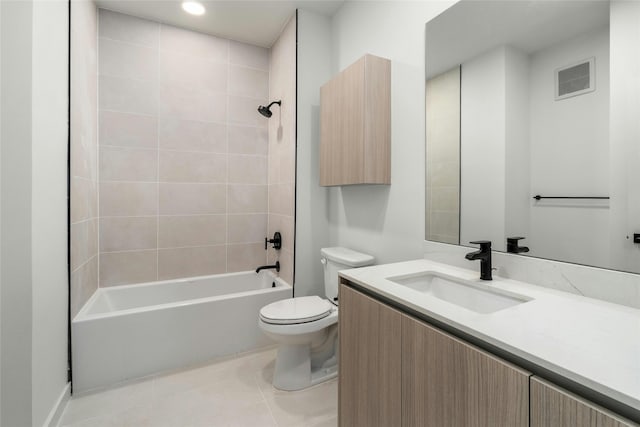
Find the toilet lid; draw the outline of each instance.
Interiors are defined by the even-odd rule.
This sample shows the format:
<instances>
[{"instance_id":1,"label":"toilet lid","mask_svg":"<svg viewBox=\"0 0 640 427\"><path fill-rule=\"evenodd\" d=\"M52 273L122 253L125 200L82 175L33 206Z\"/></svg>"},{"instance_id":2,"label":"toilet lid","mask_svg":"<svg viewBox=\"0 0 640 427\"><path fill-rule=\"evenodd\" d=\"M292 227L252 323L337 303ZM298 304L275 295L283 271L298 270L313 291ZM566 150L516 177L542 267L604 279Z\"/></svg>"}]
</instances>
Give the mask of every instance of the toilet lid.
<instances>
[{"instance_id":1,"label":"toilet lid","mask_svg":"<svg viewBox=\"0 0 640 427\"><path fill-rule=\"evenodd\" d=\"M260 311L260 316L264 322L275 324L290 324L311 322L320 319L329 315L331 311L332 306L330 302L317 296L309 296L305 297L291 298L274 302L263 307Z\"/></svg>"}]
</instances>

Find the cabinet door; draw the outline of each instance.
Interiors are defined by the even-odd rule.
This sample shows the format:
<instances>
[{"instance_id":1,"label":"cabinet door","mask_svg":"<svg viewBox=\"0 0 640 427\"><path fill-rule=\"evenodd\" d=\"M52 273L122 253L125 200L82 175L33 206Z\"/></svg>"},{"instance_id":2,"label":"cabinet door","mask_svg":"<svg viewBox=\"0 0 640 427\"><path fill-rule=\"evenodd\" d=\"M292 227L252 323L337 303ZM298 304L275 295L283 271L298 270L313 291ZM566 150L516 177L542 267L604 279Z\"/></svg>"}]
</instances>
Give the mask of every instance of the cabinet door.
<instances>
[{"instance_id":1,"label":"cabinet door","mask_svg":"<svg viewBox=\"0 0 640 427\"><path fill-rule=\"evenodd\" d=\"M321 96L320 117L321 121L320 134L321 141L320 148L320 185L327 186L363 183L364 173L364 120L365 114L364 103L365 85L364 87L365 60L362 58L339 74L329 82L321 87Z\"/></svg>"},{"instance_id":2,"label":"cabinet door","mask_svg":"<svg viewBox=\"0 0 640 427\"><path fill-rule=\"evenodd\" d=\"M339 425L343 427L392 427L400 425L401 407L401 313L382 304L367 296L344 285L340 285L340 312L339 331L340 335L339 370Z\"/></svg>"},{"instance_id":3,"label":"cabinet door","mask_svg":"<svg viewBox=\"0 0 640 427\"><path fill-rule=\"evenodd\" d=\"M637 425L589 402L536 377L531 377L531 427L557 427L574 426L607 427L637 426Z\"/></svg>"},{"instance_id":4,"label":"cabinet door","mask_svg":"<svg viewBox=\"0 0 640 427\"><path fill-rule=\"evenodd\" d=\"M450 426L468 427L472 426L505 427L527 426L529 421L529 373L522 370L424 323L403 315L402 326L403 357L402 366L402 425L431 427Z\"/></svg>"}]
</instances>

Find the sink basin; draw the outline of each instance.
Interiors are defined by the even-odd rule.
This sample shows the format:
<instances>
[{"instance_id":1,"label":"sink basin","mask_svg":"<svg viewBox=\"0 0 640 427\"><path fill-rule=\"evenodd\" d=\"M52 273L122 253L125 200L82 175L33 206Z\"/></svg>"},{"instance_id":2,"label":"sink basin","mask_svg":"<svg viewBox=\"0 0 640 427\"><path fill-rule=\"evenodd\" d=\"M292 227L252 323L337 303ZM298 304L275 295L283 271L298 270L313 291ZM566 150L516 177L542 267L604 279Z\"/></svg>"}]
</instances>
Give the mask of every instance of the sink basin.
<instances>
[{"instance_id":1,"label":"sink basin","mask_svg":"<svg viewBox=\"0 0 640 427\"><path fill-rule=\"evenodd\" d=\"M418 274L390 277L386 279L395 283L426 294L447 302L478 313L491 313L532 300L527 297L502 290L490 288L491 284L481 284L436 272L424 272Z\"/></svg>"}]
</instances>

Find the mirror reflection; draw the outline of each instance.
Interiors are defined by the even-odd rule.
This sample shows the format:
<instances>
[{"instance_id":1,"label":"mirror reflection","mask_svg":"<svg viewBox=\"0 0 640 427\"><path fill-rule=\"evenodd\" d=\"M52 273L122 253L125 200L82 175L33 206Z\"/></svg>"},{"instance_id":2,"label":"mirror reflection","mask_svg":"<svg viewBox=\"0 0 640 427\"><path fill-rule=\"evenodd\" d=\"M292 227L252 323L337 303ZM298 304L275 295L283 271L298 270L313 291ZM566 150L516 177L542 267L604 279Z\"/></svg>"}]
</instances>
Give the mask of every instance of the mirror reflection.
<instances>
[{"instance_id":1,"label":"mirror reflection","mask_svg":"<svg viewBox=\"0 0 640 427\"><path fill-rule=\"evenodd\" d=\"M640 244L634 242L634 233L640 233L640 203L633 203L640 183L625 165L624 155L635 142L615 130L612 105L639 99L636 83L628 85L630 92L623 94L612 89L612 78L628 75L624 68L638 62L638 53L629 57L618 45L630 31L623 19L609 19L624 1L461 1L428 23L426 27L426 188L425 228L427 240L466 245L475 240L492 240L494 250L515 252L524 255L636 272L640 272ZM617 79L616 89L625 81Z\"/></svg>"}]
</instances>

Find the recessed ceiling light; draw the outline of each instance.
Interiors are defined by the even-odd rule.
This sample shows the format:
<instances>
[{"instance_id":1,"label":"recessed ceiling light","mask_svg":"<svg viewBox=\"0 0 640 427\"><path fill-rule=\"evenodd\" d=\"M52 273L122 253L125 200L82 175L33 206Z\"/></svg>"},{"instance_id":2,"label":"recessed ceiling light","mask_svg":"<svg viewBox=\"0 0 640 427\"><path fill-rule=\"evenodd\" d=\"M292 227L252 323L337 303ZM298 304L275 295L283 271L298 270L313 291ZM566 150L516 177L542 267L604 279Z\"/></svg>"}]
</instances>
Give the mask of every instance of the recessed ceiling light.
<instances>
[{"instance_id":1,"label":"recessed ceiling light","mask_svg":"<svg viewBox=\"0 0 640 427\"><path fill-rule=\"evenodd\" d=\"M183 10L190 14L195 15L203 15L205 12L205 8L201 3L194 1L184 1L183 0L182 5Z\"/></svg>"}]
</instances>

